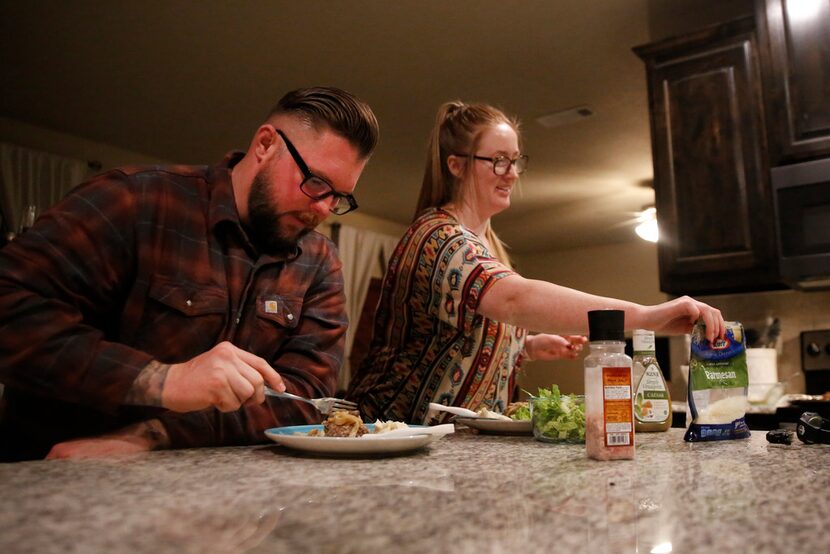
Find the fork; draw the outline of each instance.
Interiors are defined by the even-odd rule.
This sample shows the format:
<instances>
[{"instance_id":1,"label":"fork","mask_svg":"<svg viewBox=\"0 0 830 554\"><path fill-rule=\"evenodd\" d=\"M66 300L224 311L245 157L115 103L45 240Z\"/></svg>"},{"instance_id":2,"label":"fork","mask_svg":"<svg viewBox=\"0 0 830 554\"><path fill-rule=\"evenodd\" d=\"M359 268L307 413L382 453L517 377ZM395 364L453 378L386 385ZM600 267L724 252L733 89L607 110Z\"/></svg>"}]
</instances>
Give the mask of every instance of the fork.
<instances>
[{"instance_id":1,"label":"fork","mask_svg":"<svg viewBox=\"0 0 830 554\"><path fill-rule=\"evenodd\" d=\"M353 402L338 398L328 397L309 399L286 392L278 392L266 386L265 393L268 396L305 402L311 404L323 415L327 415L334 410L356 410L358 406Z\"/></svg>"}]
</instances>

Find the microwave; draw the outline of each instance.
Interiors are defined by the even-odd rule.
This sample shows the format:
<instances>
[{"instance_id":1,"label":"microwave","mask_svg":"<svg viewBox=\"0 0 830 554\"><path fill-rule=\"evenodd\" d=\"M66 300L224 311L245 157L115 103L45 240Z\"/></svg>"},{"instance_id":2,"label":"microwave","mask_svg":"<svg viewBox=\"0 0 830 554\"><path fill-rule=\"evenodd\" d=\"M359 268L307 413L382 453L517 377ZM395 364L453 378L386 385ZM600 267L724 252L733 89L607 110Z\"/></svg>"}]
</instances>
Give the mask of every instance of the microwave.
<instances>
[{"instance_id":1,"label":"microwave","mask_svg":"<svg viewBox=\"0 0 830 554\"><path fill-rule=\"evenodd\" d=\"M780 274L786 284L802 290L830 289L830 159L821 159L773 168L771 174Z\"/></svg>"}]
</instances>

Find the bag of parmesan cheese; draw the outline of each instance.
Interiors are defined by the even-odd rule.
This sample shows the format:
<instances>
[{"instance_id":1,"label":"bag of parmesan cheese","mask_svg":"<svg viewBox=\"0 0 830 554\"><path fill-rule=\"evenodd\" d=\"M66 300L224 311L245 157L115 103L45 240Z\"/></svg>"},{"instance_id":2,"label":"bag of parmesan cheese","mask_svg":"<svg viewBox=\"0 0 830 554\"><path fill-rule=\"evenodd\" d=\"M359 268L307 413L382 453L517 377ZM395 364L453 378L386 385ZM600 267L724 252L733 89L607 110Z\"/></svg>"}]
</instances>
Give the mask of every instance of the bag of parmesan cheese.
<instances>
[{"instance_id":1,"label":"bag of parmesan cheese","mask_svg":"<svg viewBox=\"0 0 830 554\"><path fill-rule=\"evenodd\" d=\"M750 438L750 434L745 418L747 403L748 377L743 326L738 322L726 322L726 338L717 338L711 343L705 338L705 325L700 321L695 325L692 335L689 374L688 401L691 422L684 437L689 442Z\"/></svg>"}]
</instances>

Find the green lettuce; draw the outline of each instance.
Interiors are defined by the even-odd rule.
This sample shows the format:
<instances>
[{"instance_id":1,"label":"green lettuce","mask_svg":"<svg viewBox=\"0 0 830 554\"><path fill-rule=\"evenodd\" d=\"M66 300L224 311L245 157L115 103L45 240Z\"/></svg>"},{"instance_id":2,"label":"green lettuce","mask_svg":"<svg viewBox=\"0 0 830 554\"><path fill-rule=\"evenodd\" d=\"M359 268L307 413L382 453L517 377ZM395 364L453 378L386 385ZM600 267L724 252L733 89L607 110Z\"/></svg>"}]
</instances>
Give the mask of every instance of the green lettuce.
<instances>
[{"instance_id":1,"label":"green lettuce","mask_svg":"<svg viewBox=\"0 0 830 554\"><path fill-rule=\"evenodd\" d=\"M510 417L514 420L519 421L527 421L531 419L530 409L529 405L523 405L516 410Z\"/></svg>"},{"instance_id":2,"label":"green lettuce","mask_svg":"<svg viewBox=\"0 0 830 554\"><path fill-rule=\"evenodd\" d=\"M553 384L550 389L539 388L538 395L532 399L534 425L536 429L542 436L557 440L572 442L585 442L585 411L584 398L573 394L561 395L558 385Z\"/></svg>"}]
</instances>

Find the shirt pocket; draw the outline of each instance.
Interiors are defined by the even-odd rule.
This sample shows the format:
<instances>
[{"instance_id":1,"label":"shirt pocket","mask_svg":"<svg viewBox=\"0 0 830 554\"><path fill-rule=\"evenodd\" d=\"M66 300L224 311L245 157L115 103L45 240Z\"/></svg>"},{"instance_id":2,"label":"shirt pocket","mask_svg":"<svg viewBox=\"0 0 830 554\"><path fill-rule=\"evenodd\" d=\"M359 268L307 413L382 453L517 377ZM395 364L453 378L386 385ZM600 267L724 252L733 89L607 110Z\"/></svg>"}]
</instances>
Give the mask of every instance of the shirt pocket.
<instances>
[{"instance_id":1,"label":"shirt pocket","mask_svg":"<svg viewBox=\"0 0 830 554\"><path fill-rule=\"evenodd\" d=\"M196 316L212 314L225 314L227 309L227 292L216 285L199 285L188 282L177 281L166 277L156 276L153 280L149 293L149 297L186 316Z\"/></svg>"},{"instance_id":2,"label":"shirt pocket","mask_svg":"<svg viewBox=\"0 0 830 554\"><path fill-rule=\"evenodd\" d=\"M226 290L213 284L199 284L158 275L153 277L148 292L148 301L145 306L141 327L136 338L136 346L165 362L187 360L214 347L221 335L227 319L228 305L228 295Z\"/></svg>"},{"instance_id":3,"label":"shirt pocket","mask_svg":"<svg viewBox=\"0 0 830 554\"><path fill-rule=\"evenodd\" d=\"M257 297L256 312L259 321L267 326L271 326L275 325L287 329L294 329L298 324L302 310L303 302L303 298L281 295L262 295Z\"/></svg>"}]
</instances>

